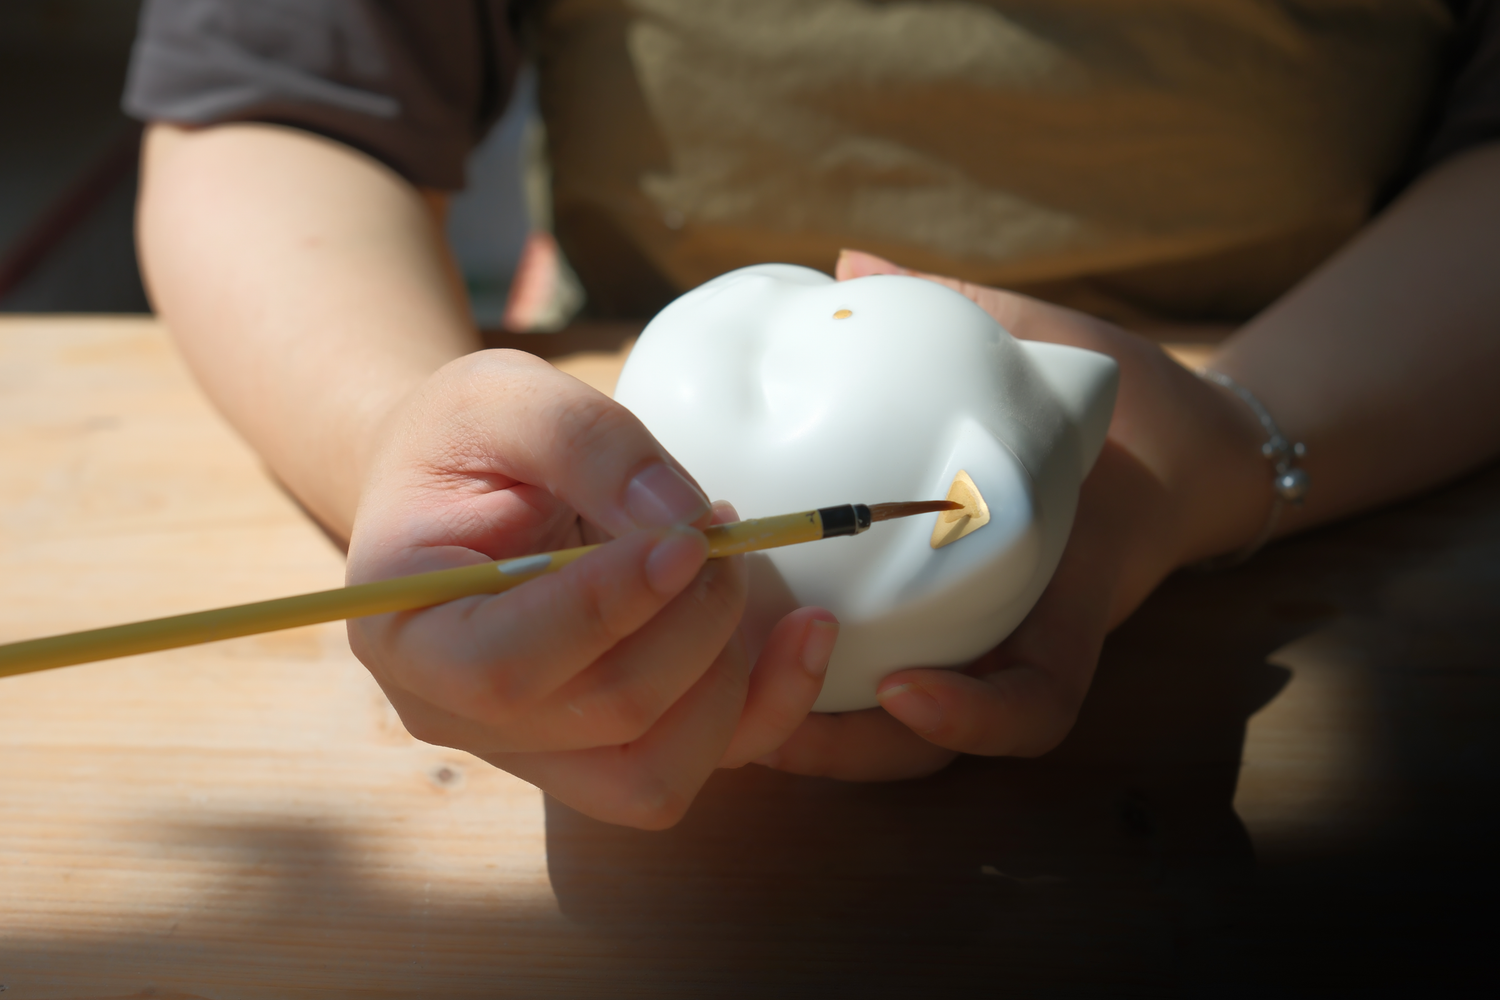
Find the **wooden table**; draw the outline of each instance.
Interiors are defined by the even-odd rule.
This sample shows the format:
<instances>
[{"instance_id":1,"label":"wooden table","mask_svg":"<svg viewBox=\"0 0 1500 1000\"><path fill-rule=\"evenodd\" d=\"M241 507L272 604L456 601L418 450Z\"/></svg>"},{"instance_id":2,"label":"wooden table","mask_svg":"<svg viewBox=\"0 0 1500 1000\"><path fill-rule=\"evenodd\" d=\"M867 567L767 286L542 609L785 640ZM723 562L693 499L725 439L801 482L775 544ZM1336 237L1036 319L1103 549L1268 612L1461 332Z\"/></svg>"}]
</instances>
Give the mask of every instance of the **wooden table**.
<instances>
[{"instance_id":1,"label":"wooden table","mask_svg":"<svg viewBox=\"0 0 1500 1000\"><path fill-rule=\"evenodd\" d=\"M284 997L308 995L929 995L966 985L994 994L1224 995L1231 986L1249 991L1425 993L1494 983L1496 781L1500 763L1500 470L1492 468L1433 496L1270 549L1238 572L1175 578L1111 639L1076 733L1042 760L965 760L929 780L873 786L794 778L753 767L717 775L681 826L657 835L602 826L466 755L409 738L334 624L0 681L0 980L10 997ZM201 398L155 324L143 319L20 319L0 322L0 641L338 585L343 560ZM607 356L593 353L561 362L607 383Z\"/></svg>"}]
</instances>

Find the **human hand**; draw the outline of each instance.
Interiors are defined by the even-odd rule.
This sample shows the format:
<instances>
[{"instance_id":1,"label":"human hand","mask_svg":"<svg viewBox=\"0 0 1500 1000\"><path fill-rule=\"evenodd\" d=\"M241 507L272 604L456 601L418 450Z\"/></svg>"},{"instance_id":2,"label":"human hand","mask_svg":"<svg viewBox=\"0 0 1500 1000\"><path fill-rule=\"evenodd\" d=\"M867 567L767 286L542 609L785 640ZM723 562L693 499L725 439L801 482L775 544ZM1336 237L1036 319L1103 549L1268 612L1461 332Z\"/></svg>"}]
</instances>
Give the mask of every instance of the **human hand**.
<instances>
[{"instance_id":1,"label":"human hand","mask_svg":"<svg viewBox=\"0 0 1500 1000\"><path fill-rule=\"evenodd\" d=\"M775 626L752 674L738 628L748 586L741 558L709 560L701 526L735 517L726 504L712 508L697 486L626 409L535 357L516 351L485 351L452 362L427 381L396 418L368 477L351 540L348 576L355 583L592 543L609 543L563 569L503 594L467 598L424 610L349 621L350 643L416 738L470 752L537 785L580 811L607 821L648 828L671 826L716 766L741 764L778 746L806 715L817 695L838 628L828 612L801 608Z\"/></svg>"},{"instance_id":2,"label":"human hand","mask_svg":"<svg viewBox=\"0 0 1500 1000\"><path fill-rule=\"evenodd\" d=\"M836 273L840 281L872 274L910 274L938 282L971 298L1017 337L1082 347L1108 354L1120 364L1120 389L1107 443L1082 488L1074 526L1057 571L1032 612L1007 640L964 670L910 669L890 674L877 688L882 708L832 715L811 715L783 745L760 762L783 770L857 780L884 780L917 776L942 768L959 753L1035 756L1054 748L1070 730L1090 684L1105 634L1136 608L1157 584L1177 567L1242 546L1264 523L1270 504L1267 471L1259 454L1260 428L1241 404L1176 363L1153 343L1101 320L1013 293L904 269L871 255L845 251Z\"/></svg>"}]
</instances>

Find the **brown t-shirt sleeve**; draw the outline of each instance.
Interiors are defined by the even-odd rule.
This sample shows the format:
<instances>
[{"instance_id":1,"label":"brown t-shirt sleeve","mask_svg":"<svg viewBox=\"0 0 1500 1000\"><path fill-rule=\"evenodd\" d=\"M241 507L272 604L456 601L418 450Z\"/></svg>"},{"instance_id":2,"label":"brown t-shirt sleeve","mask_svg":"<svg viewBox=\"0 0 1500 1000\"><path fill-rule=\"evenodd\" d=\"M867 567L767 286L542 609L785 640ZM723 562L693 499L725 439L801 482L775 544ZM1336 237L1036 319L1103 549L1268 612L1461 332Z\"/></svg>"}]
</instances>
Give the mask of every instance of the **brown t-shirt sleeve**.
<instances>
[{"instance_id":1,"label":"brown t-shirt sleeve","mask_svg":"<svg viewBox=\"0 0 1500 1000\"><path fill-rule=\"evenodd\" d=\"M463 188L465 157L503 109L519 60L504 0L146 0L133 53L123 102L126 112L137 118L200 125L249 120L285 124L332 137L382 160L417 185L449 190Z\"/></svg>"}]
</instances>

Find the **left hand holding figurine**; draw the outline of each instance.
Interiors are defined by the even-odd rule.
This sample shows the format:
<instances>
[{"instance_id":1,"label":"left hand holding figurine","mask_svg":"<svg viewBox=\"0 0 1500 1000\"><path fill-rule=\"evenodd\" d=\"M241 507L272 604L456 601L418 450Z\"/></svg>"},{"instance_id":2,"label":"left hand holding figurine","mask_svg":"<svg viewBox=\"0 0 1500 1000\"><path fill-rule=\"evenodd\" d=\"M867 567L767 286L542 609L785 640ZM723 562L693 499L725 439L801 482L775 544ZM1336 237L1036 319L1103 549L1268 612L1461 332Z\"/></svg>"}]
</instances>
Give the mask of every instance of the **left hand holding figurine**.
<instances>
[{"instance_id":1,"label":"left hand holding figurine","mask_svg":"<svg viewBox=\"0 0 1500 1000\"><path fill-rule=\"evenodd\" d=\"M785 771L855 780L888 780L919 776L942 768L958 754L1037 756L1057 746L1070 730L1089 687L1104 638L1176 567L1242 546L1256 535L1269 512L1268 472L1259 454L1260 427L1239 402L1182 367L1153 343L1102 320L1006 291L909 271L867 254L844 252L836 274L842 280L873 274L911 274L941 283L971 298L1017 337L1076 346L1109 354L1121 364L1120 391L1107 443L1082 488L1075 523L1059 567L1034 609L1010 637L965 669L905 669L887 676L878 687L881 708L838 714L811 714L778 750L759 761Z\"/></svg>"}]
</instances>

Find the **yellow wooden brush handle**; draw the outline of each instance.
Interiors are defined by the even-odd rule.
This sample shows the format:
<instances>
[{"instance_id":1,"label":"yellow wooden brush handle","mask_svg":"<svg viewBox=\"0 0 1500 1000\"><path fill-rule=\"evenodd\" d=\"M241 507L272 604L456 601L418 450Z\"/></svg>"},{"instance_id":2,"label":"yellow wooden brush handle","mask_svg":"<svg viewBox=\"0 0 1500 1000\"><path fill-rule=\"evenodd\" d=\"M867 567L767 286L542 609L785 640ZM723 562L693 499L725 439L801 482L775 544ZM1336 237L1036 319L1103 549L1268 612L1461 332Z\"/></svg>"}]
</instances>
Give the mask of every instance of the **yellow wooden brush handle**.
<instances>
[{"instance_id":1,"label":"yellow wooden brush handle","mask_svg":"<svg viewBox=\"0 0 1500 1000\"><path fill-rule=\"evenodd\" d=\"M709 543L709 556L714 558L817 540L823 538L823 525L820 511L814 510L799 513L746 520L711 526L704 531Z\"/></svg>"},{"instance_id":2,"label":"yellow wooden brush handle","mask_svg":"<svg viewBox=\"0 0 1500 1000\"><path fill-rule=\"evenodd\" d=\"M420 574L303 595L44 638L0 646L0 677L8 676L350 618L424 608L471 595L500 593L545 573L556 571L599 546L585 546L549 553ZM705 531L713 558L822 538L822 520L817 510L808 512L711 526Z\"/></svg>"},{"instance_id":3,"label":"yellow wooden brush handle","mask_svg":"<svg viewBox=\"0 0 1500 1000\"><path fill-rule=\"evenodd\" d=\"M472 595L502 592L544 573L554 571L596 547L588 546L551 553L418 574L338 589L38 639L0 646L0 677L356 617L422 608Z\"/></svg>"}]
</instances>

